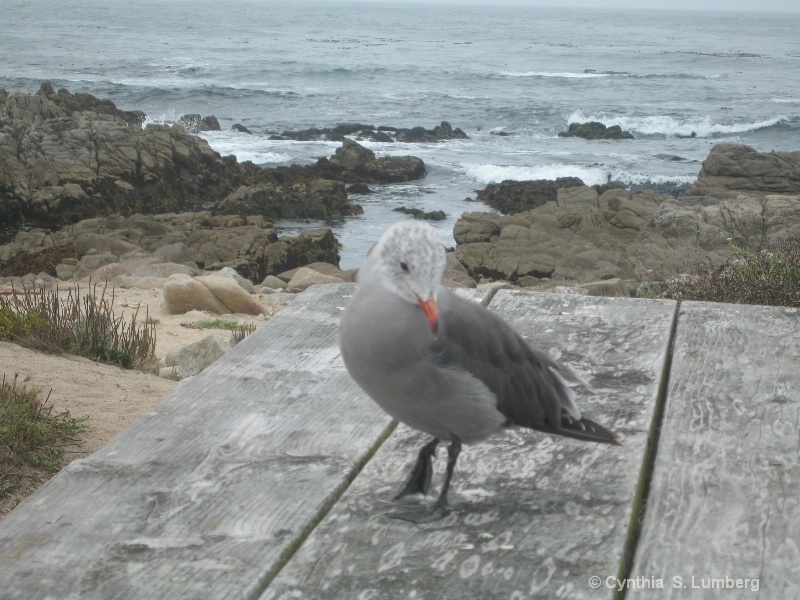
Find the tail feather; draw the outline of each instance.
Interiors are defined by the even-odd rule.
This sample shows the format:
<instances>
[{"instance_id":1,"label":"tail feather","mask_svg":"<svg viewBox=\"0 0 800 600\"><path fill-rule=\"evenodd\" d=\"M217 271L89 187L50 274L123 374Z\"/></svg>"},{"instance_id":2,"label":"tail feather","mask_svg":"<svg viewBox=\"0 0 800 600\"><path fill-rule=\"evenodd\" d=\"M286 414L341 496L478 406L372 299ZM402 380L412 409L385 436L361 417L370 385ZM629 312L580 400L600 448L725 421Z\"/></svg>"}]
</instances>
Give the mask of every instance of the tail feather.
<instances>
[{"instance_id":1,"label":"tail feather","mask_svg":"<svg viewBox=\"0 0 800 600\"><path fill-rule=\"evenodd\" d=\"M615 433L609 429L585 417L577 420L573 418L565 411L562 415L560 428L553 432L561 435L587 441L616 445L620 445Z\"/></svg>"}]
</instances>

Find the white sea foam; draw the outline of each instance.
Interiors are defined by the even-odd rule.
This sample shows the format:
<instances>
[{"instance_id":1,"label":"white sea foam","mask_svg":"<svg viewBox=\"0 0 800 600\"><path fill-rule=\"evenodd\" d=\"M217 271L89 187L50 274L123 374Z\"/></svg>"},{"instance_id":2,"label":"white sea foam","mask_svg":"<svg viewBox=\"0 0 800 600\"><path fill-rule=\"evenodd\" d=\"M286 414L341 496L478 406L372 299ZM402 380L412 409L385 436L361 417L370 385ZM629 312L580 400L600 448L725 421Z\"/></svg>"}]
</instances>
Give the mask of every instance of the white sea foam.
<instances>
[{"instance_id":1,"label":"white sea foam","mask_svg":"<svg viewBox=\"0 0 800 600\"><path fill-rule=\"evenodd\" d=\"M595 121L600 122L607 126L617 125L626 130L645 135L690 136L694 134L699 137L707 137L717 134L733 134L749 132L774 126L788 119L781 115L769 119L751 122L731 123L727 124L712 122L709 117L690 119L678 119L665 115L658 115L638 117L594 115L576 111L568 117L568 124Z\"/></svg>"},{"instance_id":2,"label":"white sea foam","mask_svg":"<svg viewBox=\"0 0 800 600\"><path fill-rule=\"evenodd\" d=\"M183 113L175 111L174 109L170 109L158 115L147 114L141 127L145 127L148 125L172 125L178 122Z\"/></svg>"},{"instance_id":3,"label":"white sea foam","mask_svg":"<svg viewBox=\"0 0 800 600\"><path fill-rule=\"evenodd\" d=\"M618 169L565 164L549 164L537 166L505 166L489 164L474 164L464 166L464 173L481 184L486 185L507 180L521 181L538 180L554 180L560 177L579 177L586 185L600 185L612 181L622 183L626 185L681 185L690 184L695 181L696 176L672 175L659 175L634 173Z\"/></svg>"},{"instance_id":4,"label":"white sea foam","mask_svg":"<svg viewBox=\"0 0 800 600\"><path fill-rule=\"evenodd\" d=\"M234 131L223 131L219 132L201 132L201 136L208 141L211 147L222 155L234 155L239 162L250 161L256 164L280 164L292 161L297 157L286 152L276 151L274 142L269 141L260 135L251 135ZM285 151L285 145L280 147Z\"/></svg>"},{"instance_id":5,"label":"white sea foam","mask_svg":"<svg viewBox=\"0 0 800 600\"><path fill-rule=\"evenodd\" d=\"M564 164L550 164L535 166L506 166L490 164L474 164L464 166L465 174L481 184L497 183L506 180L524 181L529 180L554 180L560 177L579 177L589 185L605 183L608 179L609 172L601 168Z\"/></svg>"},{"instance_id":6,"label":"white sea foam","mask_svg":"<svg viewBox=\"0 0 800 600\"><path fill-rule=\"evenodd\" d=\"M608 77L613 75L612 73L590 72L553 72L531 71L529 72L502 72L499 74L510 77L532 77L555 78L576 78L580 79L585 78L595 78Z\"/></svg>"}]
</instances>

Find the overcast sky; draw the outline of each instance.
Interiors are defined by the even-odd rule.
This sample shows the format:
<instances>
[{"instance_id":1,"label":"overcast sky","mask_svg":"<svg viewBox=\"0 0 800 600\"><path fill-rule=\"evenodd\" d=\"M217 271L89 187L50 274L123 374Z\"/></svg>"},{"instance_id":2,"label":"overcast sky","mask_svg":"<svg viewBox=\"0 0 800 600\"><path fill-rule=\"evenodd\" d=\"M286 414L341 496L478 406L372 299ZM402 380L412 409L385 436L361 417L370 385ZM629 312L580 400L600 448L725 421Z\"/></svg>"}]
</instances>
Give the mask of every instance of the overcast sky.
<instances>
[{"instance_id":1,"label":"overcast sky","mask_svg":"<svg viewBox=\"0 0 800 600\"><path fill-rule=\"evenodd\" d=\"M800 0L493 0L438 0L442 2L457 4L509 4L537 6L607 8L657 9L662 10L672 9L683 10L765 11L794 12L800 12ZM430 2L430 0L410 0L418 2ZM388 0L401 3L404 0Z\"/></svg>"}]
</instances>

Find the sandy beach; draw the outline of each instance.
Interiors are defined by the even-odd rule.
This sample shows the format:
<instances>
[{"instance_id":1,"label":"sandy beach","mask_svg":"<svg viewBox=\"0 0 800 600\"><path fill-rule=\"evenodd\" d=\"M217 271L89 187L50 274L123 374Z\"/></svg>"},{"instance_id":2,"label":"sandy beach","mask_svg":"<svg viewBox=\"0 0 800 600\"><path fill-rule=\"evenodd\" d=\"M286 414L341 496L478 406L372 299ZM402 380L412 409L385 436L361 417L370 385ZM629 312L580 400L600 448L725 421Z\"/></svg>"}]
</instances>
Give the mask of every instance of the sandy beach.
<instances>
[{"instance_id":1,"label":"sandy beach","mask_svg":"<svg viewBox=\"0 0 800 600\"><path fill-rule=\"evenodd\" d=\"M119 432L151 408L167 398L180 383L154 374L135 370L129 370L71 355L55 355L31 350L6 342L0 342L0 370L8 380L17 375L26 387L39 390L39 397L43 399L50 393L49 402L54 414L68 410L73 417L86 417L86 430L75 443L64 448L64 465L93 453L108 442ZM201 320L220 317L196 311L178 315L167 314L164 309L161 289L126 289L114 288L114 313L129 318L138 307L141 321L147 315L156 322L156 358L162 361L168 351L176 346L198 340L210 334L225 331L220 329L200 329L195 324ZM0 518L47 480L30 479L16 493L0 500ZM264 322L265 317L237 314L221 315L225 320L237 320L240 324L252 323L257 325ZM282 306L264 302L273 312Z\"/></svg>"}]
</instances>

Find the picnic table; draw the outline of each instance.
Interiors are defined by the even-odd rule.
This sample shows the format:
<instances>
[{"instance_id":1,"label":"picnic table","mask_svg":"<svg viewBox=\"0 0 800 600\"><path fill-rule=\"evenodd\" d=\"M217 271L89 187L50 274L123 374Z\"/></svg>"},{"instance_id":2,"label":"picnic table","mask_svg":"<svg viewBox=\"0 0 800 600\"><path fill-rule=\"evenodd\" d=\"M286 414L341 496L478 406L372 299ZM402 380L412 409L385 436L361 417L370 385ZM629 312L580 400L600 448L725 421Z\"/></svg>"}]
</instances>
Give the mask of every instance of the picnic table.
<instances>
[{"instance_id":1,"label":"picnic table","mask_svg":"<svg viewBox=\"0 0 800 600\"><path fill-rule=\"evenodd\" d=\"M353 284L313 286L205 371L181 384L174 394L89 457L70 464L0 522L0 599L164 599L417 598L799 598L800 590L800 313L797 309L539 293L515 290L458 292L502 314L529 341L577 369L597 390L579 394L583 413L618 432L621 447L591 444L519 429L464 449L453 482L450 513L438 522L420 525L385 517L396 504L391 500L427 436L392 421L350 380L338 351L338 319L354 289ZM434 486L440 485L444 460L440 449Z\"/></svg>"}]
</instances>

